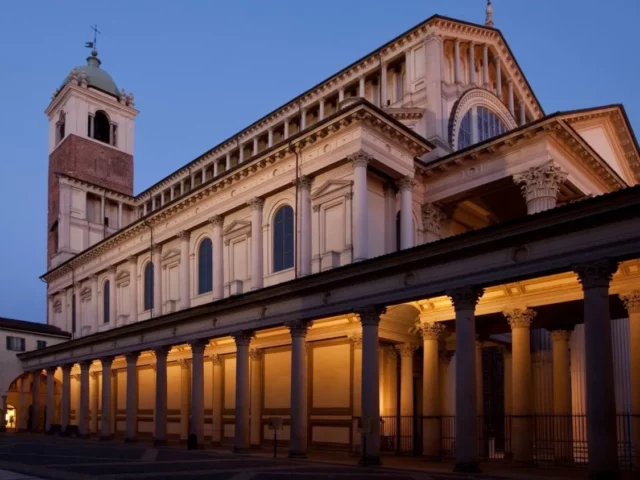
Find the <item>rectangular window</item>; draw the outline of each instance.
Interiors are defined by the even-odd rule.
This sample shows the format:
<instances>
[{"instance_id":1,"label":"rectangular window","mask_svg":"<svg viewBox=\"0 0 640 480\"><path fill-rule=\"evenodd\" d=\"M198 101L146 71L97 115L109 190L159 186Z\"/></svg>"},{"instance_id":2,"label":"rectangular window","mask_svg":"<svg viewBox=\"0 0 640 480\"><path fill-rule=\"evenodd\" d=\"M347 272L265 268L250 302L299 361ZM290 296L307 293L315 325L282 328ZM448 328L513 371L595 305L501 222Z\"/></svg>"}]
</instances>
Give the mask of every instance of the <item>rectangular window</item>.
<instances>
[{"instance_id":1,"label":"rectangular window","mask_svg":"<svg viewBox=\"0 0 640 480\"><path fill-rule=\"evenodd\" d=\"M25 350L25 339L21 337L6 336L6 346L7 350L13 351L24 352Z\"/></svg>"},{"instance_id":2,"label":"rectangular window","mask_svg":"<svg viewBox=\"0 0 640 480\"><path fill-rule=\"evenodd\" d=\"M47 347L47 342L43 340L37 340L37 349L42 349Z\"/></svg>"}]
</instances>

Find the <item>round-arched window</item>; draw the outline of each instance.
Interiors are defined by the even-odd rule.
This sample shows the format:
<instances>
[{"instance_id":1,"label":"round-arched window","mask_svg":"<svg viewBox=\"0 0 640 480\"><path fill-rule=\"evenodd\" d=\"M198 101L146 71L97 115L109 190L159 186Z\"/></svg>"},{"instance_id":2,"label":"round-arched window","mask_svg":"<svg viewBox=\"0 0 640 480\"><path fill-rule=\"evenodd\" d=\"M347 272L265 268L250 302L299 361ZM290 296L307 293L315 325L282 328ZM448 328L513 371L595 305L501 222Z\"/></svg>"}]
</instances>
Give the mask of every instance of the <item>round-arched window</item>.
<instances>
[{"instance_id":1,"label":"round-arched window","mask_svg":"<svg viewBox=\"0 0 640 480\"><path fill-rule=\"evenodd\" d=\"M498 115L486 107L482 106L478 106L467 111L460 123L460 127L458 135L458 142L457 149L459 150L468 147L474 143L478 143L506 132L508 129ZM477 138L473 139L473 126L475 116L475 124L477 132Z\"/></svg>"},{"instance_id":2,"label":"round-arched window","mask_svg":"<svg viewBox=\"0 0 640 480\"><path fill-rule=\"evenodd\" d=\"M212 242L209 238L205 238L201 243L198 250L198 294L204 294L212 291L213 282L212 265Z\"/></svg>"},{"instance_id":3,"label":"round-arched window","mask_svg":"<svg viewBox=\"0 0 640 480\"><path fill-rule=\"evenodd\" d=\"M111 143L110 132L110 123L109 119L107 115L104 111L98 110L100 111L96 111L94 118L93 133L93 138L99 141L110 144Z\"/></svg>"},{"instance_id":4,"label":"round-arched window","mask_svg":"<svg viewBox=\"0 0 640 480\"><path fill-rule=\"evenodd\" d=\"M276 272L294 267L294 212L291 206L286 205L279 208L274 216L273 239L273 271Z\"/></svg>"}]
</instances>

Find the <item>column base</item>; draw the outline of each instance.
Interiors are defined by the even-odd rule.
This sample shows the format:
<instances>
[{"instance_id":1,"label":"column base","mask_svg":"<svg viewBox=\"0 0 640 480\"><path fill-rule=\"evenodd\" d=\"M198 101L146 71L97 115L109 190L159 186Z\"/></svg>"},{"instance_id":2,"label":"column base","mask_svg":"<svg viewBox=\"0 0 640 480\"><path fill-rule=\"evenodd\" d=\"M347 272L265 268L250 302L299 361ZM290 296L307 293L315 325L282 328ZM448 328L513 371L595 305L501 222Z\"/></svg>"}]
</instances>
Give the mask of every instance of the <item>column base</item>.
<instances>
[{"instance_id":1,"label":"column base","mask_svg":"<svg viewBox=\"0 0 640 480\"><path fill-rule=\"evenodd\" d=\"M457 462L454 467L453 471L459 473L480 473L482 472L477 462Z\"/></svg>"},{"instance_id":2,"label":"column base","mask_svg":"<svg viewBox=\"0 0 640 480\"><path fill-rule=\"evenodd\" d=\"M296 459L306 459L307 457L307 453L305 452L299 452L289 451L288 456L289 458Z\"/></svg>"},{"instance_id":3,"label":"column base","mask_svg":"<svg viewBox=\"0 0 640 480\"><path fill-rule=\"evenodd\" d=\"M156 446L166 446L167 444L167 440L165 439L154 439L153 441L153 445Z\"/></svg>"},{"instance_id":4,"label":"column base","mask_svg":"<svg viewBox=\"0 0 640 480\"><path fill-rule=\"evenodd\" d=\"M361 457L359 461L359 465L364 466L374 466L381 465L381 461L380 456L361 456Z\"/></svg>"}]
</instances>

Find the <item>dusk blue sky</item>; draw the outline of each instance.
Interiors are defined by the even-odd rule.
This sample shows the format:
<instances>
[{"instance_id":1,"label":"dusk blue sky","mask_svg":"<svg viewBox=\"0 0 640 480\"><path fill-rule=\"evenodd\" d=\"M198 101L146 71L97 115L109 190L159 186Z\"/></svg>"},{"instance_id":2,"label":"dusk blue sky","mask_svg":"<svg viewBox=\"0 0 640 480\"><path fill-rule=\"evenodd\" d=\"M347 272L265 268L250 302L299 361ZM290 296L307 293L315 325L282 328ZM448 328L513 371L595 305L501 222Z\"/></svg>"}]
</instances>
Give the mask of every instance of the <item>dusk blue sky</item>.
<instances>
[{"instance_id":1,"label":"dusk blue sky","mask_svg":"<svg viewBox=\"0 0 640 480\"><path fill-rule=\"evenodd\" d=\"M59 86L74 65L84 64L88 52L83 43L91 39L90 25L96 23L103 34L99 37L98 48L103 68L112 75L117 85L135 93L136 108L140 110L135 129L135 193L139 192L290 99L435 13L473 22L484 23L485 0L403 0L392 2L354 0L294 1L171 1L149 0L96 2L15 0L0 2L0 89L3 106L0 116L0 316L46 322L45 284L38 279L46 270L47 117L43 113L55 88ZM636 33L640 12L639 0L494 0L496 27L502 31L546 113L613 103L624 103L634 128L640 129L639 78L640 36Z\"/></svg>"}]
</instances>

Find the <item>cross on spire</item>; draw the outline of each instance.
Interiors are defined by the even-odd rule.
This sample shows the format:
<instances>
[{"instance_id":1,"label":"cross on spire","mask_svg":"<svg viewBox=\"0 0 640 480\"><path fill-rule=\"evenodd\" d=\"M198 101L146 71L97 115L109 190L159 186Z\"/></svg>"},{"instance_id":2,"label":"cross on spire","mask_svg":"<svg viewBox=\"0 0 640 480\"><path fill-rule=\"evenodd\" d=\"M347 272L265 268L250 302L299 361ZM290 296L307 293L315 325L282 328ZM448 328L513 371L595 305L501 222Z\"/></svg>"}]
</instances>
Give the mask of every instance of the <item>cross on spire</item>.
<instances>
[{"instance_id":1,"label":"cross on spire","mask_svg":"<svg viewBox=\"0 0 640 480\"><path fill-rule=\"evenodd\" d=\"M97 46L97 35L102 33L98 30L97 25L97 24L90 26L94 33L93 39L92 43L91 41L85 43L86 48L90 48L95 51Z\"/></svg>"}]
</instances>

